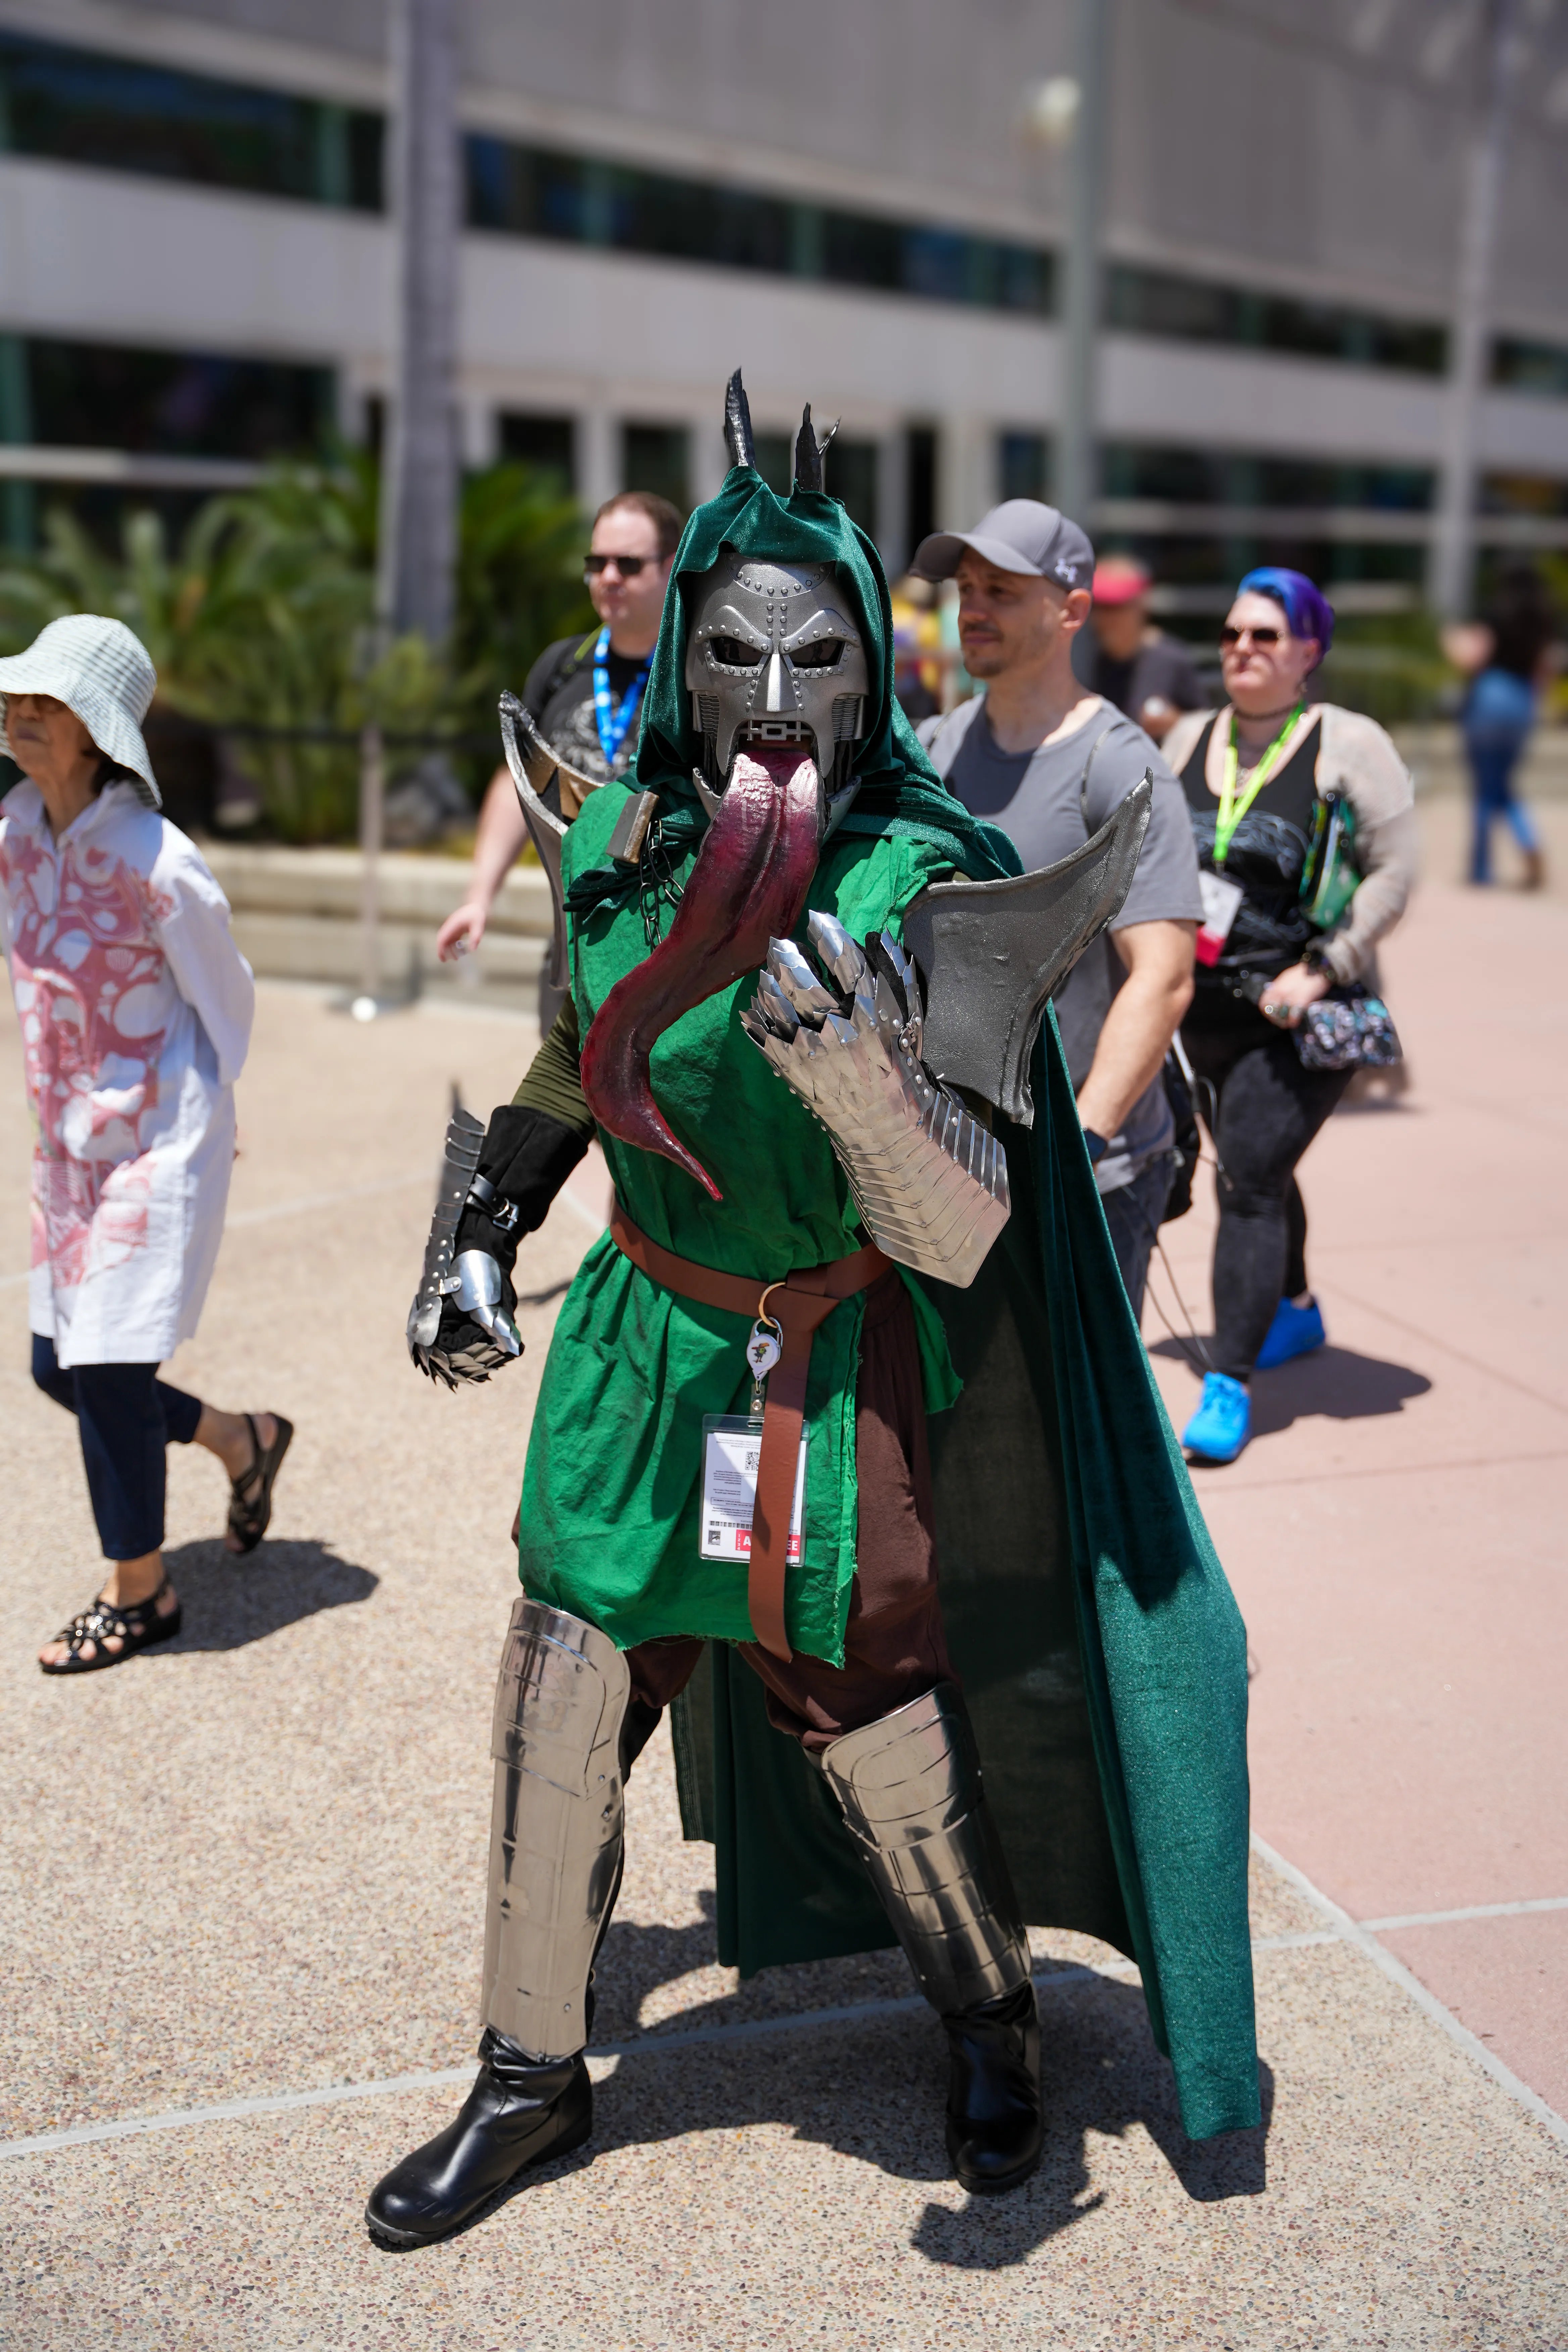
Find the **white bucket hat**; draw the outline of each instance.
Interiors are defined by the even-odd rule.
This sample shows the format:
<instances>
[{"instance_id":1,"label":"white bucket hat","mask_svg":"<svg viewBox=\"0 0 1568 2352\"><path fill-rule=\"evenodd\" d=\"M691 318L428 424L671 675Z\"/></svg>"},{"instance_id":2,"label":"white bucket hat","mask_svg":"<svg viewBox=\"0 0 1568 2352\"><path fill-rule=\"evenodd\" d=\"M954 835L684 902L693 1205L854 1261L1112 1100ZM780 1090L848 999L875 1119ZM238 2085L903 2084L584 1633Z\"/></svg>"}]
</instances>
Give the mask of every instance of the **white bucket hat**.
<instances>
[{"instance_id":1,"label":"white bucket hat","mask_svg":"<svg viewBox=\"0 0 1568 2352\"><path fill-rule=\"evenodd\" d=\"M76 613L50 622L25 652L0 660L0 751L11 753L4 724L4 697L25 693L47 694L66 705L84 725L100 751L131 775L139 796L153 809L162 809L161 796L140 727L156 690L156 671L144 646L121 621L109 616Z\"/></svg>"}]
</instances>

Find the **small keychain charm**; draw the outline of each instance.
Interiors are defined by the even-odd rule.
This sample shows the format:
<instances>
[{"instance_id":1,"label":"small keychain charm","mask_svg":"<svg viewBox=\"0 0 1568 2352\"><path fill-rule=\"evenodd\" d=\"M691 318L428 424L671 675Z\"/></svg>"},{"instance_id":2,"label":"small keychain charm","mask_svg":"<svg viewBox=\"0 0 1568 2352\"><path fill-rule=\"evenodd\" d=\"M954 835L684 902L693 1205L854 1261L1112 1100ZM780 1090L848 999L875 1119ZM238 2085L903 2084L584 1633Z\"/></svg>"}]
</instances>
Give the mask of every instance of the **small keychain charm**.
<instances>
[{"instance_id":1,"label":"small keychain charm","mask_svg":"<svg viewBox=\"0 0 1568 2352\"><path fill-rule=\"evenodd\" d=\"M766 1378L782 1358L783 1328L770 1318L759 1318L744 1350L752 1373L753 1384L748 1416L752 1424L760 1425L764 1412L764 1385Z\"/></svg>"}]
</instances>

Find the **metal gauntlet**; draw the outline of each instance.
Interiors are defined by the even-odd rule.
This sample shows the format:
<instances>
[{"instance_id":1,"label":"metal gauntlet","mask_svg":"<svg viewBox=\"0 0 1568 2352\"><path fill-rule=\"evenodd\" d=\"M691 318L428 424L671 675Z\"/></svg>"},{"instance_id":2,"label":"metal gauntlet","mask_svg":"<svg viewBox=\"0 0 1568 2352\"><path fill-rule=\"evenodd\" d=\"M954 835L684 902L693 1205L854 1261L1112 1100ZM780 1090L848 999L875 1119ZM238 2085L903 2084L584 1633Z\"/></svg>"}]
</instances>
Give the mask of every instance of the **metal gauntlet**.
<instances>
[{"instance_id":1,"label":"metal gauntlet","mask_svg":"<svg viewBox=\"0 0 1568 2352\"><path fill-rule=\"evenodd\" d=\"M471 1248L457 1252L457 1233L466 1207L473 1201L494 1215L495 1188L477 1172L486 1129L474 1115L459 1108L448 1126L439 1187L420 1283L408 1317L406 1334L411 1359L421 1370L454 1388L461 1381L479 1381L522 1352L522 1344L508 1306L506 1283L500 1264L486 1251Z\"/></svg>"},{"instance_id":2,"label":"metal gauntlet","mask_svg":"<svg viewBox=\"0 0 1568 2352\"><path fill-rule=\"evenodd\" d=\"M839 992L826 986L792 940L773 939L753 1003L741 1013L747 1032L826 1129L868 1231L887 1255L918 1271L963 1287L971 1283L1011 1213L1005 1154L1000 1143L921 1063L922 1006L916 968L887 931L872 946L877 970L834 917L813 911L806 929L810 944Z\"/></svg>"}]
</instances>

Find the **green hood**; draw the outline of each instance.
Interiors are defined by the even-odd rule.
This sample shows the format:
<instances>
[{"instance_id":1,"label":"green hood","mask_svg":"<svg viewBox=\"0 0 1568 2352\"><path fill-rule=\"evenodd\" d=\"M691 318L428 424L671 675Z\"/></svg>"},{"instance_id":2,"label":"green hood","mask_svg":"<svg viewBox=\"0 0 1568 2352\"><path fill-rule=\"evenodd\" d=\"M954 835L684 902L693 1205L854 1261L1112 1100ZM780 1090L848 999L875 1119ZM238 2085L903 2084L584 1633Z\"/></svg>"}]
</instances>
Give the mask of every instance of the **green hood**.
<instances>
[{"instance_id":1,"label":"green hood","mask_svg":"<svg viewBox=\"0 0 1568 2352\"><path fill-rule=\"evenodd\" d=\"M770 561L831 563L851 595L864 634L869 681L865 729L853 771L861 786L842 829L852 834L937 836L963 872L978 880L1022 871L1016 850L1005 835L973 817L942 785L893 695L892 626L887 581L875 547L832 497L797 490L781 499L752 467L734 466L719 494L692 512L678 551L645 697L636 775L638 788L658 792L668 810L699 808L690 776L702 752L684 681L685 649L695 585L716 563L724 546Z\"/></svg>"}]
</instances>

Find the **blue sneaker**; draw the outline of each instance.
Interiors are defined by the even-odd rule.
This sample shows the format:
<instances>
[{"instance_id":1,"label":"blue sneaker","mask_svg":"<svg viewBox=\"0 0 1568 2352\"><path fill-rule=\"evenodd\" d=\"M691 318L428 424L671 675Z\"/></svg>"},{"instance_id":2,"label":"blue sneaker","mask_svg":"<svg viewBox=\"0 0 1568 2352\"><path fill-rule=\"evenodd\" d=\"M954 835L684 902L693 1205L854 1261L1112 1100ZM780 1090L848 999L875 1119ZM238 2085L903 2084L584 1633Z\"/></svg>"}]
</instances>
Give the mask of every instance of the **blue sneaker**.
<instances>
[{"instance_id":1,"label":"blue sneaker","mask_svg":"<svg viewBox=\"0 0 1568 2352\"><path fill-rule=\"evenodd\" d=\"M1316 1350L1326 1343L1326 1332L1320 1306L1314 1297L1304 1308L1297 1307L1288 1298L1281 1298L1257 1361L1257 1370L1273 1369L1295 1358Z\"/></svg>"},{"instance_id":2,"label":"blue sneaker","mask_svg":"<svg viewBox=\"0 0 1568 2352\"><path fill-rule=\"evenodd\" d=\"M1247 1390L1240 1381L1213 1371L1205 1376L1200 1405L1183 1433L1181 1442L1190 1454L1206 1462L1225 1465L1235 1460L1248 1442L1250 1432L1250 1409Z\"/></svg>"}]
</instances>

